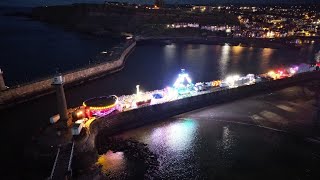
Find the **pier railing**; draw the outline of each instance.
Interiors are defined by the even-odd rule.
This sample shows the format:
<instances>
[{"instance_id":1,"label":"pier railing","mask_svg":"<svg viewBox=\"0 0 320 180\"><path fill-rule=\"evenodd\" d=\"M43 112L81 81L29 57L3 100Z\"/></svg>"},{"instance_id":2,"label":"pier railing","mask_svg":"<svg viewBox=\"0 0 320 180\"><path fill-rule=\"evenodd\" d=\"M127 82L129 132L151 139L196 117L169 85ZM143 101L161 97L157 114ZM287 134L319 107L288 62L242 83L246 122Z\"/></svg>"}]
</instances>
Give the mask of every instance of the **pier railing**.
<instances>
[{"instance_id":1,"label":"pier railing","mask_svg":"<svg viewBox=\"0 0 320 180\"><path fill-rule=\"evenodd\" d=\"M73 141L72 146L71 152L68 165L68 172L70 172L72 177L72 169L73 168L71 168L73 156L74 150L74 143Z\"/></svg>"},{"instance_id":2,"label":"pier railing","mask_svg":"<svg viewBox=\"0 0 320 180\"><path fill-rule=\"evenodd\" d=\"M49 179L50 180L52 180L55 170L58 159L60 152L60 146L57 151L57 152L54 163L52 169Z\"/></svg>"},{"instance_id":3,"label":"pier railing","mask_svg":"<svg viewBox=\"0 0 320 180\"><path fill-rule=\"evenodd\" d=\"M50 176L48 179L51 180L70 179L72 176L72 168L71 168L74 150L74 142L66 144L60 146L58 149L57 153L53 166Z\"/></svg>"}]
</instances>

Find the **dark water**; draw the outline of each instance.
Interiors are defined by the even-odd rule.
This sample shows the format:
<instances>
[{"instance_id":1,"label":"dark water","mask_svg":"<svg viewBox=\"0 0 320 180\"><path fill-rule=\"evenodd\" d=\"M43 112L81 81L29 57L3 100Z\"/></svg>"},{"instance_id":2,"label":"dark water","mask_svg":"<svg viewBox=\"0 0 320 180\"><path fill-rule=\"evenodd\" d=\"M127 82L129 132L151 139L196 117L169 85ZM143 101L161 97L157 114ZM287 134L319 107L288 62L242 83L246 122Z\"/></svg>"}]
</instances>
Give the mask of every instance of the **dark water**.
<instances>
[{"instance_id":1,"label":"dark water","mask_svg":"<svg viewBox=\"0 0 320 180\"><path fill-rule=\"evenodd\" d=\"M306 89L294 87L267 95L263 95L233 102L204 108L170 118L132 130L122 133L116 136L126 139L130 138L147 144L151 151L157 155L160 163L157 175L159 179L285 179L319 179L320 153L320 142L313 143L297 132L297 127L302 131L310 132L314 111L312 94L306 93ZM126 156L118 152L114 154L107 153L99 157L97 161L102 165L103 172L107 172L120 179L124 179L124 174L130 170Z\"/></svg>"},{"instance_id":2,"label":"dark water","mask_svg":"<svg viewBox=\"0 0 320 180\"><path fill-rule=\"evenodd\" d=\"M211 45L185 45L173 44L171 45L147 45L137 46L135 50L127 60L126 66L121 72L66 90L66 96L69 107L78 106L86 99L96 96L112 94L120 95L125 94L132 94L135 90L135 85L140 84L142 90L158 89L172 84L181 68L185 68L190 74L194 81L205 81L219 79L230 73L238 73L242 74L253 73L263 73L274 67L284 64L290 64L304 62L308 62L313 59L314 52L318 50L318 45L311 46L300 50L290 49L249 48ZM109 46L111 41L99 40L86 36L64 31L59 28L36 22L31 22L20 18L0 16L1 32L1 51L0 58L1 67L5 72L5 79L11 83L34 77L45 76L58 66L62 68L71 69L75 66L79 66L86 63L89 57L104 48ZM33 139L41 134L41 128L48 125L49 117L57 113L55 97L53 94L0 111L3 127L1 131L2 143L5 147L1 149L6 167L6 176L13 177L34 177L44 177L50 173L46 168L51 166L52 162L48 162L46 166L40 167L35 165L37 161L31 158L29 147L36 143ZM173 146L187 145L191 143L184 140ZM201 134L200 134L196 141L201 141ZM185 162L178 159L175 163ZM223 126L217 131L223 131ZM206 150L200 148L201 152ZM193 131L198 132L194 127Z\"/></svg>"},{"instance_id":3,"label":"dark water","mask_svg":"<svg viewBox=\"0 0 320 180\"><path fill-rule=\"evenodd\" d=\"M297 178L304 179L317 179L314 177L320 177L317 171L317 167L320 163L319 159L314 157L314 150L306 143L302 143L297 141L288 134L281 133L266 129L246 125L220 122L200 112L192 114L202 115L202 117L192 118L188 117L172 118L168 122L137 129L121 135L121 137L128 138L133 138L141 142L146 143L151 150L159 156L160 167L159 170L159 178L164 179L293 179ZM126 171L124 157L116 160L123 163L111 170L111 172ZM109 160L110 163L115 160ZM107 153L106 158L109 158Z\"/></svg>"},{"instance_id":4,"label":"dark water","mask_svg":"<svg viewBox=\"0 0 320 180\"><path fill-rule=\"evenodd\" d=\"M6 84L10 86L34 80L54 74L56 71L63 72L84 66L95 61L95 56L102 51L110 48L121 40L109 38L97 38L87 35L71 32L67 32L61 28L51 25L45 24L20 17L0 16L0 37L1 41L0 46L1 51L0 56L0 67L5 73ZM6 11L5 9L0 11L1 14Z\"/></svg>"}]
</instances>

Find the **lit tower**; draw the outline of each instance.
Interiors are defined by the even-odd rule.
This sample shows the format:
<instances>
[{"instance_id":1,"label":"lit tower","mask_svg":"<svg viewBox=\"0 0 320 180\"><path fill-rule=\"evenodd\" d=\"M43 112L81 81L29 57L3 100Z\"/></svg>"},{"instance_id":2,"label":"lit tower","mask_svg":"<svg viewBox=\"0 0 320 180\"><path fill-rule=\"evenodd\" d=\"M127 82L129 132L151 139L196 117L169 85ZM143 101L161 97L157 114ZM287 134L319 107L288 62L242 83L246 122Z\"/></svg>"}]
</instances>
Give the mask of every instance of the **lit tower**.
<instances>
[{"instance_id":1,"label":"lit tower","mask_svg":"<svg viewBox=\"0 0 320 180\"><path fill-rule=\"evenodd\" d=\"M2 91L6 89L7 89L7 88L4 81L3 74L3 72L0 68L0 91Z\"/></svg>"},{"instance_id":2,"label":"lit tower","mask_svg":"<svg viewBox=\"0 0 320 180\"><path fill-rule=\"evenodd\" d=\"M58 74L53 79L52 85L55 87L57 98L58 111L60 116L60 122L64 125L62 126L67 127L68 123L68 118L67 105L64 90L63 86L64 82L62 75Z\"/></svg>"},{"instance_id":3,"label":"lit tower","mask_svg":"<svg viewBox=\"0 0 320 180\"><path fill-rule=\"evenodd\" d=\"M137 96L140 94L139 85L136 85L136 92Z\"/></svg>"}]
</instances>

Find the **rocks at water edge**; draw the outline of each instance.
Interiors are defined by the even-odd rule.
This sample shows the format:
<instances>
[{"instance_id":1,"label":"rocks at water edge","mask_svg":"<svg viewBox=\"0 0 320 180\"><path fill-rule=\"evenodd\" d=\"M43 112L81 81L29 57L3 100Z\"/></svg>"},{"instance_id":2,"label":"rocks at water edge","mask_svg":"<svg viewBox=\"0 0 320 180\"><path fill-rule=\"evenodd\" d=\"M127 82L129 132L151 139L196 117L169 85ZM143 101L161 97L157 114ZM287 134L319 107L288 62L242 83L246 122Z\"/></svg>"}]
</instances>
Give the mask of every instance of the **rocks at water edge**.
<instances>
[{"instance_id":1,"label":"rocks at water edge","mask_svg":"<svg viewBox=\"0 0 320 180\"><path fill-rule=\"evenodd\" d=\"M159 165L158 157L156 154L149 150L147 144L142 143L132 139L124 139L112 137L113 138L97 138L96 145L98 153L99 154L103 154L110 150L114 152L123 152L128 160L135 163L141 170L142 171L137 171L135 172L139 174L134 174L131 176L136 177L140 177L143 175L144 179L153 179L157 177L159 177L157 173L158 173L158 169Z\"/></svg>"}]
</instances>

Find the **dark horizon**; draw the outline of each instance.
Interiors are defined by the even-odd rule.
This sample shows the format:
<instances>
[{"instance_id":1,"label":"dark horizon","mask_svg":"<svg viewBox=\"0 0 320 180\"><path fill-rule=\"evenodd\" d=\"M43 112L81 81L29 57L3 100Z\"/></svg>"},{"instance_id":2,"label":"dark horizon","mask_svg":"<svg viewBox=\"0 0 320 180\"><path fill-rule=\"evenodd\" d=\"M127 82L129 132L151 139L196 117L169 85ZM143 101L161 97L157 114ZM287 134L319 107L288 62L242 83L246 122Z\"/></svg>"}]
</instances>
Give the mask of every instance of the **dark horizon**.
<instances>
[{"instance_id":1,"label":"dark horizon","mask_svg":"<svg viewBox=\"0 0 320 180\"><path fill-rule=\"evenodd\" d=\"M164 0L165 4L178 4L185 5L183 4L206 5L231 5L229 4L236 5L320 5L320 0L306 0L302 1L296 0L289 1L275 0L186 0L182 2L178 0ZM41 6L62 5L80 3L103 3L107 1L112 2L125 2L135 4L133 3L140 4L153 4L154 0L54 0L49 2L45 2L40 0L31 0L27 1L23 0L4 0L0 2L0 6L15 7L30 7Z\"/></svg>"}]
</instances>

